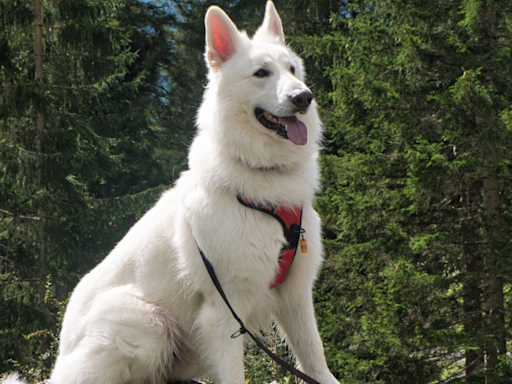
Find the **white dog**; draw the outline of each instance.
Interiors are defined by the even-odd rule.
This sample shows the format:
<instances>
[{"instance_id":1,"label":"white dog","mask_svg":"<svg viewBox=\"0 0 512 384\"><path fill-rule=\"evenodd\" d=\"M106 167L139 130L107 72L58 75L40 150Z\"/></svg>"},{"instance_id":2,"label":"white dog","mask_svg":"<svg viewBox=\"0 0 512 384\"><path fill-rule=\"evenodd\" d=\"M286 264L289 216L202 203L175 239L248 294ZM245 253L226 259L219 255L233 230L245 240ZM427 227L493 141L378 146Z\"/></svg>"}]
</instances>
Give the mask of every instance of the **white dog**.
<instances>
[{"instance_id":1,"label":"white dog","mask_svg":"<svg viewBox=\"0 0 512 384\"><path fill-rule=\"evenodd\" d=\"M305 73L301 59L286 46L281 21L273 5L269 0L263 23L252 39L238 29L219 7L211 7L206 14L206 61L209 68L209 82L197 119L198 132L190 148L189 171L183 173L177 182L129 232L104 261L82 279L72 294L63 321L59 353L51 379L52 384L82 384L161 383L196 378L207 373L216 384L244 384L243 337L230 338L240 327L214 286L200 255L200 248L212 264L229 301L249 330L254 330L274 318L297 359L300 369L322 384L337 384L326 363L314 316L312 288L322 257L319 219L311 205L319 183L318 156L321 128L312 94L304 83ZM290 243L278 218L264 212L277 208L285 215L300 212L295 227L296 239ZM285 248L292 248L295 259L287 272L280 267ZM295 251L298 229L303 228L308 252ZM10 375L3 383L20 383L16 375Z\"/></svg>"}]
</instances>

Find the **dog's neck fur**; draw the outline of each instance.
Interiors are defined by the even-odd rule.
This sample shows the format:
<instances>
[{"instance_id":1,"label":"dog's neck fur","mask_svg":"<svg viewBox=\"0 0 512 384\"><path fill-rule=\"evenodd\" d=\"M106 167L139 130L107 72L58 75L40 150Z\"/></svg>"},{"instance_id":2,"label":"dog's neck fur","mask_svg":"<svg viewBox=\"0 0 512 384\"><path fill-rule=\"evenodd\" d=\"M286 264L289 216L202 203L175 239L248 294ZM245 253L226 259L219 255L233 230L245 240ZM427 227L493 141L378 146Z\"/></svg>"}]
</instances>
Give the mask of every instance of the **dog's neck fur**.
<instances>
[{"instance_id":1,"label":"dog's neck fur","mask_svg":"<svg viewBox=\"0 0 512 384\"><path fill-rule=\"evenodd\" d=\"M266 171L275 171L284 172L286 171L288 167L284 165L278 164L271 166L261 166L251 164L247 162L243 159L239 157L235 157L234 160L239 162L244 166L252 170L261 171L265 172Z\"/></svg>"},{"instance_id":2,"label":"dog's neck fur","mask_svg":"<svg viewBox=\"0 0 512 384\"><path fill-rule=\"evenodd\" d=\"M189 170L199 176L195 179L200 181L202 187L209 189L225 189L234 196L240 193L255 201L287 206L300 205L307 201L311 201L319 186L319 172L316 160L316 153L314 152L301 158L297 158L297 162L289 162L271 168L266 166L255 166L255 162L250 163L234 156L214 139L208 129L200 129L190 148L189 157ZM214 152L217 156L207 156Z\"/></svg>"}]
</instances>

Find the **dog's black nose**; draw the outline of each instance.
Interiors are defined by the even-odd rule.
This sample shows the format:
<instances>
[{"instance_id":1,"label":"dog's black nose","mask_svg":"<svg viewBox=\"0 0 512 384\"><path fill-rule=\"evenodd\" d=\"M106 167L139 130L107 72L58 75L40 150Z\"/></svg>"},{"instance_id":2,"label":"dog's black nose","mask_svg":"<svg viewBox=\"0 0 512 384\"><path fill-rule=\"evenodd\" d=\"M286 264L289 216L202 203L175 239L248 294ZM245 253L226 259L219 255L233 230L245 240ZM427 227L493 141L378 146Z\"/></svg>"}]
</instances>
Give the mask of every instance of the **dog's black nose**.
<instances>
[{"instance_id":1,"label":"dog's black nose","mask_svg":"<svg viewBox=\"0 0 512 384\"><path fill-rule=\"evenodd\" d=\"M295 92L290 95L292 103L301 110L305 110L311 103L313 99L313 94L307 89L303 90L300 90Z\"/></svg>"}]
</instances>

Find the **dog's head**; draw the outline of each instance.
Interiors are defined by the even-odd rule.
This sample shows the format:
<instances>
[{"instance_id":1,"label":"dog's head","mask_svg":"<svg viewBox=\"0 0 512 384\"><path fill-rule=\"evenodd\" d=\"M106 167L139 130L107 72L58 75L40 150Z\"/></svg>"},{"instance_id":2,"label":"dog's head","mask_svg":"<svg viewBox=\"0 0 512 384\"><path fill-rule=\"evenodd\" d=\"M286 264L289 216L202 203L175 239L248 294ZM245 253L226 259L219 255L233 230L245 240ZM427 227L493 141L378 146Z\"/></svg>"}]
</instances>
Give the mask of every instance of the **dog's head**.
<instances>
[{"instance_id":1,"label":"dog's head","mask_svg":"<svg viewBox=\"0 0 512 384\"><path fill-rule=\"evenodd\" d=\"M269 153L273 150L300 153L298 147L306 148L316 149L320 134L320 126L312 93L304 83L305 71L301 58L286 46L281 21L272 2L268 0L263 23L251 40L244 32L239 31L224 11L217 7L210 7L205 17L206 33L206 48L205 57L209 70L209 84L198 120L200 128L207 126L216 126L219 137L237 147L240 153L236 154L240 159L263 166L272 166L272 162L281 162ZM240 148L240 138L242 134L246 143L257 146L259 142L267 152L264 156L260 148L256 159L248 153L247 145ZM214 113L217 120L216 124L207 121ZM214 112L207 108L215 108Z\"/></svg>"}]
</instances>

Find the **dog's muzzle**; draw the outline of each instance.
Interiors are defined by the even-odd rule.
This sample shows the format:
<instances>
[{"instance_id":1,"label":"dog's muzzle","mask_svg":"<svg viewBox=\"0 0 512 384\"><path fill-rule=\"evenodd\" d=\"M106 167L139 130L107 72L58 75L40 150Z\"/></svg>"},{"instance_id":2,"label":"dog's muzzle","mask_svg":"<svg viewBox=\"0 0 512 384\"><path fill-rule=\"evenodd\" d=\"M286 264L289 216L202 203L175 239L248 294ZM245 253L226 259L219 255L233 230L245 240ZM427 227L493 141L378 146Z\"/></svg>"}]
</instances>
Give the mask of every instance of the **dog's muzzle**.
<instances>
[{"instance_id":1,"label":"dog's muzzle","mask_svg":"<svg viewBox=\"0 0 512 384\"><path fill-rule=\"evenodd\" d=\"M307 89L303 89L294 92L289 95L290 102L294 105L295 111L293 115L287 116L278 116L260 107L255 108L255 115L257 119L262 125L268 129L274 130L278 135L293 142L295 145L305 145L307 142L307 127L304 122L303 122L295 116L295 113L305 114L313 99L312 93Z\"/></svg>"}]
</instances>

